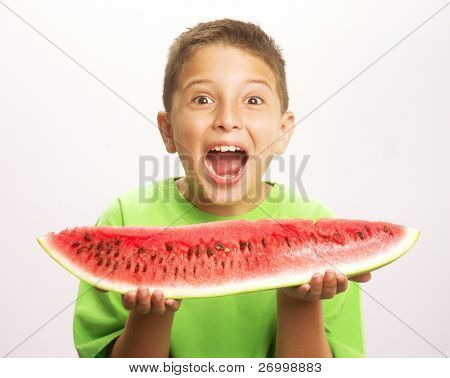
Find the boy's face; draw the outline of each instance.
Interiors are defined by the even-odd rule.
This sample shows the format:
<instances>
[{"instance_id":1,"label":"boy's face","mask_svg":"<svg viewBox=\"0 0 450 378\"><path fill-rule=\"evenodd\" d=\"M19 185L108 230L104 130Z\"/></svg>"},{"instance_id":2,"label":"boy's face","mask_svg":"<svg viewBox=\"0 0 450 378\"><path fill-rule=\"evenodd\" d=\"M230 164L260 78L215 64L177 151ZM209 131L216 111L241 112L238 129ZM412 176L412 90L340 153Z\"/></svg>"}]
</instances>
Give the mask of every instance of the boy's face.
<instances>
[{"instance_id":1,"label":"boy's face","mask_svg":"<svg viewBox=\"0 0 450 378\"><path fill-rule=\"evenodd\" d=\"M234 205L259 201L263 184L261 179L273 155L283 153L289 140L295 118L291 112L281 114L279 97L276 90L276 80L272 71L263 60L239 48L222 44L215 44L200 48L184 66L180 73L177 90L173 93L171 113L158 112L158 123L168 152L179 152L188 181L201 191L204 201L220 205ZM283 133L287 134L277 140Z\"/></svg>"}]
</instances>

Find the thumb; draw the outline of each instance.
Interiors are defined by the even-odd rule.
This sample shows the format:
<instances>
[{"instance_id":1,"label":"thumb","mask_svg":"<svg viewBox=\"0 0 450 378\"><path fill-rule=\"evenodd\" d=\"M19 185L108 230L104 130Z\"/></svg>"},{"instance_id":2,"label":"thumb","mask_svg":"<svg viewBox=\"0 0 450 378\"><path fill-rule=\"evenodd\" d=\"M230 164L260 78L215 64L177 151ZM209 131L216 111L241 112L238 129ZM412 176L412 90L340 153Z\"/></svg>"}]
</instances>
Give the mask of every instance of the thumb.
<instances>
[{"instance_id":1,"label":"thumb","mask_svg":"<svg viewBox=\"0 0 450 378\"><path fill-rule=\"evenodd\" d=\"M364 274L351 277L351 278L348 279L355 282L363 283L367 283L366 282L370 281L371 277L371 273L369 272Z\"/></svg>"}]
</instances>

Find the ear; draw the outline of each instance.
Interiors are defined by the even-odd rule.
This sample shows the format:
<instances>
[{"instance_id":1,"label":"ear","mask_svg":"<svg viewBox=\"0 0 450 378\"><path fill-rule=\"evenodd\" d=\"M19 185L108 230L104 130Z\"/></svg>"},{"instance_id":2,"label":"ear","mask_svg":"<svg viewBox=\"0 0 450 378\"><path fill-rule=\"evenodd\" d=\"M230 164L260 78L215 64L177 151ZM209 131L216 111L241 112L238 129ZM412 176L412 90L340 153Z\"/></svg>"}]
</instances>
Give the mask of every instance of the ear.
<instances>
[{"instance_id":1,"label":"ear","mask_svg":"<svg viewBox=\"0 0 450 378\"><path fill-rule=\"evenodd\" d=\"M294 127L294 119L295 117L293 112L287 111L283 115L280 124L279 128L279 132L276 141L274 151L275 154L279 155L283 154L286 149L292 135Z\"/></svg>"},{"instance_id":2,"label":"ear","mask_svg":"<svg viewBox=\"0 0 450 378\"><path fill-rule=\"evenodd\" d=\"M157 117L158 127L164 143L166 147L167 152L171 153L175 153L177 150L174 142L173 131L169 118L169 113L163 111L159 111Z\"/></svg>"}]
</instances>

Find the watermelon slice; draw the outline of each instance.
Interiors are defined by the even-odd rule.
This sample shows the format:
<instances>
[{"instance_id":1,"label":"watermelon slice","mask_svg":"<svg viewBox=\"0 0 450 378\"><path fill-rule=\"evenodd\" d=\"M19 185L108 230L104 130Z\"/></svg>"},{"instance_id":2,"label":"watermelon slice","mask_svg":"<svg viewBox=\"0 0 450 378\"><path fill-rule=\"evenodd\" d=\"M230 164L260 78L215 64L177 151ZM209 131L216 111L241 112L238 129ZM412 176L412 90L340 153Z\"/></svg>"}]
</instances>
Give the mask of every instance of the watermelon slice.
<instances>
[{"instance_id":1,"label":"watermelon slice","mask_svg":"<svg viewBox=\"0 0 450 378\"><path fill-rule=\"evenodd\" d=\"M167 298L193 298L218 296L298 285L309 282L313 274L331 268L350 277L374 270L393 262L407 252L415 243L419 236L419 230L391 223L338 219L321 219L316 222L297 218L281 220L262 219L257 221L231 220L165 228L161 227L137 227L133 226L117 227L104 226L96 227L77 227L39 237L38 241L47 253L66 269L82 280L102 289L124 293L142 286L148 287L151 292L157 289L162 290Z\"/></svg>"}]
</instances>

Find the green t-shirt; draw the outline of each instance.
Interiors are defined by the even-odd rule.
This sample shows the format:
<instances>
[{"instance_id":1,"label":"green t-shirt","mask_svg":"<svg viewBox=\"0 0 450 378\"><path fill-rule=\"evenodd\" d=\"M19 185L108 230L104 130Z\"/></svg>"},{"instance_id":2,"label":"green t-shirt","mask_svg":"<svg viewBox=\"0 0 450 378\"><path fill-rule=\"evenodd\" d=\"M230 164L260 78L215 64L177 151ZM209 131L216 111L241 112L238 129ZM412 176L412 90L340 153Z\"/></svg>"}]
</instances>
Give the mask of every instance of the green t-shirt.
<instances>
[{"instance_id":1,"label":"green t-shirt","mask_svg":"<svg viewBox=\"0 0 450 378\"><path fill-rule=\"evenodd\" d=\"M175 313L171 336L170 357L274 357L276 330L276 289L263 291L209 298L183 299L180 309ZM321 218L335 218L334 214L321 203L312 199L304 201L293 191L277 183L268 182L273 188L261 204L244 215L227 217L214 215L201 210L183 198L175 183L176 178L171 177L127 192L115 199L98 220L96 225L127 226L131 225L152 226L184 225L229 219L292 218L316 219ZM123 307L120 294L115 292L99 293L88 284L81 280L75 309L73 326L75 346L80 357L106 357L107 346L120 335L130 312ZM364 338L360 291L357 283L350 281L348 289L331 299L322 300L325 331L334 357L365 357Z\"/></svg>"}]
</instances>

